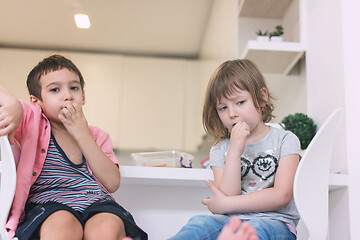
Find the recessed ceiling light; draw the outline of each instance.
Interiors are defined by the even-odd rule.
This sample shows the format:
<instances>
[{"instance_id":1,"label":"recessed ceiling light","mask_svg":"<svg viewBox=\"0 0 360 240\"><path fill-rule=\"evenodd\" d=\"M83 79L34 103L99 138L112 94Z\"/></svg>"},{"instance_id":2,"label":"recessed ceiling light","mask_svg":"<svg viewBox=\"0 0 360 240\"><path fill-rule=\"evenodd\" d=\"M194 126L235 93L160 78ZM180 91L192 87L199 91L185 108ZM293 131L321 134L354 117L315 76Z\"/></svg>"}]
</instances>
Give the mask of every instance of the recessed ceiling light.
<instances>
[{"instance_id":1,"label":"recessed ceiling light","mask_svg":"<svg viewBox=\"0 0 360 240\"><path fill-rule=\"evenodd\" d=\"M74 16L75 22L78 28L86 28L84 29L90 28L90 22L89 17L85 14L75 14Z\"/></svg>"}]
</instances>

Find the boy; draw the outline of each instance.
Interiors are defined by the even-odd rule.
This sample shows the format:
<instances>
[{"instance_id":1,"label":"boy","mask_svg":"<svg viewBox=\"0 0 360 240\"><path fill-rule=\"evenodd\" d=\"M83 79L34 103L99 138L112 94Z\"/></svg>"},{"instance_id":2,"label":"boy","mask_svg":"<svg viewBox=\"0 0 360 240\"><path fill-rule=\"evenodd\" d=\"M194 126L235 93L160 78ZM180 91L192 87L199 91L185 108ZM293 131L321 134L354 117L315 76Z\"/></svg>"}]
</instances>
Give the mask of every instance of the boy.
<instances>
[{"instance_id":1,"label":"boy","mask_svg":"<svg viewBox=\"0 0 360 240\"><path fill-rule=\"evenodd\" d=\"M27 85L30 95L31 106L17 100L4 89L0 87L0 135L9 134L10 143L18 142L21 149L20 159L17 168L17 185L12 209L6 226L11 238L15 234L20 240L33 238L48 239L121 239L127 235L136 239L147 239L147 235L135 223L130 213L117 204L110 193L116 191L120 184L120 174L109 136L99 128L89 127L81 108L85 104L84 81L79 69L68 59L60 55L52 55L39 63L29 74L27 80Z\"/></svg>"}]
</instances>

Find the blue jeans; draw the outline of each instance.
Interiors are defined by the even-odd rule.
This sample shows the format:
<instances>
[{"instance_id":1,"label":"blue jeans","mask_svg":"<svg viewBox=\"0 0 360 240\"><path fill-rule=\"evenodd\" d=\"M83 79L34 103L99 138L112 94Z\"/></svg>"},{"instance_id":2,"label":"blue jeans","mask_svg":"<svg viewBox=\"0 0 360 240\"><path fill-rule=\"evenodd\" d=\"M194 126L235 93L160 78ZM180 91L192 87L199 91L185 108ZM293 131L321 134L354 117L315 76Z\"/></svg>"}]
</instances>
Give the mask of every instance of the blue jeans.
<instances>
[{"instance_id":1,"label":"blue jeans","mask_svg":"<svg viewBox=\"0 0 360 240\"><path fill-rule=\"evenodd\" d=\"M174 236L168 239L171 240L216 240L221 231L223 227L229 220L229 216L223 215L199 215L191 218L187 224ZM291 233L291 232L285 224L278 220L266 219L252 219L248 221L252 227L256 230L259 240L295 240L296 236Z\"/></svg>"}]
</instances>

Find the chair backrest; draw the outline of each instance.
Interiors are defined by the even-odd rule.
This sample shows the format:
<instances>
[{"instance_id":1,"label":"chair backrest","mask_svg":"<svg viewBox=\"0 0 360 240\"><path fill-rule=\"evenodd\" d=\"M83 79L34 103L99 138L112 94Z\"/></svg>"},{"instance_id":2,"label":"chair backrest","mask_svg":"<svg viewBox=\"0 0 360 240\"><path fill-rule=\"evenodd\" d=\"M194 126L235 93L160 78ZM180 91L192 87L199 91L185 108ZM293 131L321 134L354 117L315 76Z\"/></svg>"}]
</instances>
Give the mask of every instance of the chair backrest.
<instances>
[{"instance_id":1,"label":"chair backrest","mask_svg":"<svg viewBox=\"0 0 360 240\"><path fill-rule=\"evenodd\" d=\"M342 113L341 109L338 109L333 112L323 124L314 137L307 148L299 164L294 181L294 199L301 218L308 231L310 239L317 240L324 240L327 238L328 230L328 214L329 184L330 162L335 138L342 119Z\"/></svg>"},{"instance_id":2,"label":"chair backrest","mask_svg":"<svg viewBox=\"0 0 360 240\"><path fill-rule=\"evenodd\" d=\"M11 147L8 140L7 136L0 136L1 153L0 168L1 177L0 200L0 236L2 240L10 239L9 238L8 234L5 228L6 221L11 207L14 195L16 186L16 170L15 163Z\"/></svg>"}]
</instances>

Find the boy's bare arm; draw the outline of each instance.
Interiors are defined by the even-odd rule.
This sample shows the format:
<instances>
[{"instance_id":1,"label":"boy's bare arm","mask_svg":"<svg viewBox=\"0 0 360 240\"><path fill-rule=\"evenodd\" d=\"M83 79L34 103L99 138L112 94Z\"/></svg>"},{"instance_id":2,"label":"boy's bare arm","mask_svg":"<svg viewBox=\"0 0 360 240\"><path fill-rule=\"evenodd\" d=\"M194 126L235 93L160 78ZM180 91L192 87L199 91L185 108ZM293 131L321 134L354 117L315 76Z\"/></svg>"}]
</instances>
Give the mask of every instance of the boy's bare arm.
<instances>
[{"instance_id":1,"label":"boy's bare arm","mask_svg":"<svg viewBox=\"0 0 360 240\"><path fill-rule=\"evenodd\" d=\"M93 173L100 182L106 187L109 192L115 192L120 185L120 172L118 168L106 155L95 142L89 130L86 118L85 117L80 106L69 105L65 110L64 108L59 118L62 122L67 130L77 142Z\"/></svg>"},{"instance_id":2,"label":"boy's bare arm","mask_svg":"<svg viewBox=\"0 0 360 240\"><path fill-rule=\"evenodd\" d=\"M10 93L4 88L0 85L0 136L2 136L8 134L8 137L11 144L13 144L15 139L14 138L15 132L20 123L22 117L23 111L22 107L19 101Z\"/></svg>"}]
</instances>

